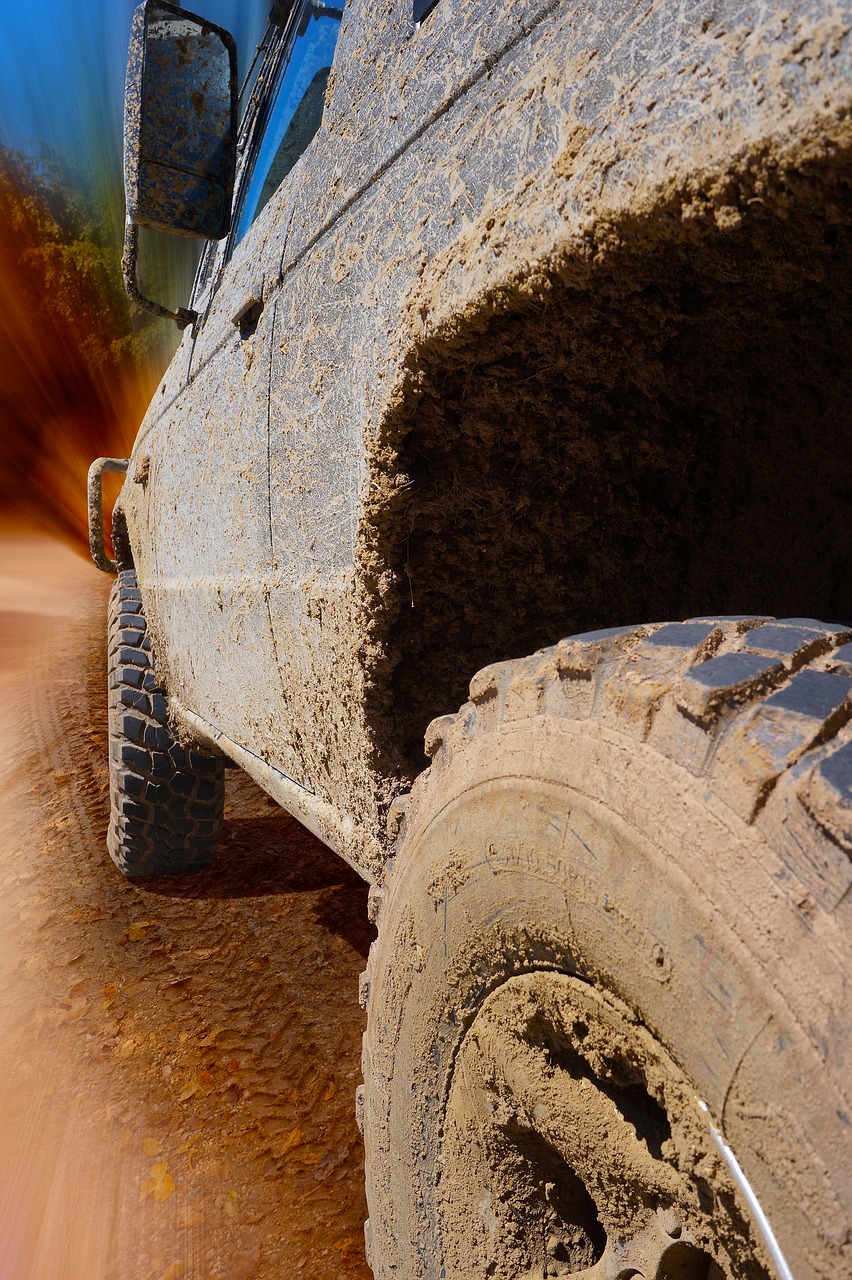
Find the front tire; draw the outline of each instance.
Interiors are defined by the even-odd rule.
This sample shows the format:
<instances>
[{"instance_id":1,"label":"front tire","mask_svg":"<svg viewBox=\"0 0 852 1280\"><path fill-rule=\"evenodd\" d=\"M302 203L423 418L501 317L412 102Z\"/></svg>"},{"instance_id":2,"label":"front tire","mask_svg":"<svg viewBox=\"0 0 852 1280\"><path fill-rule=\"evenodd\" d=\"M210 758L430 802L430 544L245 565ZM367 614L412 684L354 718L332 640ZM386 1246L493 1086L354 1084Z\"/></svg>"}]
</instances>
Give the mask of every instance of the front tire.
<instances>
[{"instance_id":1,"label":"front tire","mask_svg":"<svg viewBox=\"0 0 852 1280\"><path fill-rule=\"evenodd\" d=\"M847 1036L852 866L852 653L844 629L814 622L723 619L597 633L477 674L460 714L434 722L426 736L432 767L412 792L395 861L373 896L380 931L361 987L368 1014L360 1111L367 1148L368 1253L378 1280L500 1280L557 1275L757 1279L788 1265L798 1280L850 1276L850 1083Z\"/></svg>"},{"instance_id":2,"label":"front tire","mask_svg":"<svg viewBox=\"0 0 852 1280\"><path fill-rule=\"evenodd\" d=\"M109 854L122 873L131 878L194 872L207 867L215 855L221 834L224 800L224 758L180 745L169 726L165 693L158 684L151 659L151 648L135 571L120 571L111 591L109 606L108 647L110 818L107 841Z\"/></svg>"}]
</instances>

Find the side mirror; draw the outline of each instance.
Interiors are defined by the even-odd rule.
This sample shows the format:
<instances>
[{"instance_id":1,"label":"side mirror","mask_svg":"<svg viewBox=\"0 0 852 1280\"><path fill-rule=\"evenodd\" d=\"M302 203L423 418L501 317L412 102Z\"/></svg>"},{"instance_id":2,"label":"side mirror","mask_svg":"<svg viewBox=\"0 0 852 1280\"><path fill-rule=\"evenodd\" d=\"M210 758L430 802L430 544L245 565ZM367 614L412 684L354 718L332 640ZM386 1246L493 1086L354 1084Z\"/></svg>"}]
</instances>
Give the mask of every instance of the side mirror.
<instances>
[{"instance_id":1,"label":"side mirror","mask_svg":"<svg viewBox=\"0 0 852 1280\"><path fill-rule=\"evenodd\" d=\"M235 174L237 122L237 54L234 39L226 30L163 0L144 0L133 15L125 92L124 171L127 220L122 268L126 290L137 304L184 327L196 319L195 313L182 308L176 313L142 296L136 280L139 226L204 239L222 239L229 231Z\"/></svg>"}]
</instances>

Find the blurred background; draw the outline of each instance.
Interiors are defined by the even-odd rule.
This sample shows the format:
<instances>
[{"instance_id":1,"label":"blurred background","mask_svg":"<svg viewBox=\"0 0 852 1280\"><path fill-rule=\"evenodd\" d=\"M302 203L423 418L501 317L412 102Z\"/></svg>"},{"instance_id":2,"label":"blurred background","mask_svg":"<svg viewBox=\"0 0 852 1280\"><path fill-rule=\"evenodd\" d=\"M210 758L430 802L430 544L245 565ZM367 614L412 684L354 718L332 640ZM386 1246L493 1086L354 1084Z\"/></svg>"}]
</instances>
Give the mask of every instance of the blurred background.
<instances>
[{"instance_id":1,"label":"blurred background","mask_svg":"<svg viewBox=\"0 0 852 1280\"><path fill-rule=\"evenodd\" d=\"M55 534L85 555L87 546L85 484L88 463L99 455L126 456L149 400L180 337L175 326L134 310L124 295L120 274L124 216L122 169L123 98L126 52L134 0L0 0L0 534L36 529ZM186 305L201 242L153 235L146 245L146 275L152 295ZM241 83L262 34L269 0L200 0L186 7L229 29L238 41Z\"/></svg>"},{"instance_id":2,"label":"blurred background","mask_svg":"<svg viewBox=\"0 0 852 1280\"><path fill-rule=\"evenodd\" d=\"M124 218L122 167L123 95L127 43L134 0L0 0L0 813L0 1278L27 1280L267 1280L308 1274L370 1280L364 1254L363 1150L353 1114L363 1023L356 987L374 931L366 919L366 884L240 774L229 773L221 854L207 871L162 882L123 881L104 848L109 784L105 714L104 625L109 578L92 567L87 550L86 472L97 455L127 456L147 405L180 336L175 326L131 309L119 274ZM149 235L144 246L144 279L153 297L187 304L200 242ZM241 82L261 36L270 0L192 0L187 8L231 30L239 45Z\"/></svg>"}]
</instances>

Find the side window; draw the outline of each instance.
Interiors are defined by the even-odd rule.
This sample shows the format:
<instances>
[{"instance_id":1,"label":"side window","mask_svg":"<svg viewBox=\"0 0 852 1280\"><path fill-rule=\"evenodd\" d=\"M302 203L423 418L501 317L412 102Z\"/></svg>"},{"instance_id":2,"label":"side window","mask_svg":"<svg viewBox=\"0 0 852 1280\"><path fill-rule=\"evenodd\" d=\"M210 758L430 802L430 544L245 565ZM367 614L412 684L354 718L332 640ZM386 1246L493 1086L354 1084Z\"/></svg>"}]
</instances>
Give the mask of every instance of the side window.
<instances>
[{"instance_id":1,"label":"side window","mask_svg":"<svg viewBox=\"0 0 852 1280\"><path fill-rule=\"evenodd\" d=\"M262 135L242 187L234 239L238 243L311 141L320 126L324 103L324 93L331 67L343 9L313 0L297 5L298 14L293 34L284 53L282 65L262 127Z\"/></svg>"}]
</instances>

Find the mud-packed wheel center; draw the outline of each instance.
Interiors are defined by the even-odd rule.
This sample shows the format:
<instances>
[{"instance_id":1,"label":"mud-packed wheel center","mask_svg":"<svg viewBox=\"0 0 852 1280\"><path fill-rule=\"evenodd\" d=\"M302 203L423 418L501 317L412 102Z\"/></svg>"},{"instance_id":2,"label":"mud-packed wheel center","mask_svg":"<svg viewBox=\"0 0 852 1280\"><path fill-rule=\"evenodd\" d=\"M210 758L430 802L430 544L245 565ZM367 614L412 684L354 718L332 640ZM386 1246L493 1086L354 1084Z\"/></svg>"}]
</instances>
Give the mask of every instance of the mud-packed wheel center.
<instances>
[{"instance_id":1,"label":"mud-packed wheel center","mask_svg":"<svg viewBox=\"0 0 852 1280\"><path fill-rule=\"evenodd\" d=\"M539 1277L579 1275L596 1280L637 1274L652 1280L717 1280L762 1276L741 1205L720 1170L693 1091L665 1051L620 1003L577 978L556 972L536 972L508 980L486 1000L459 1048L453 1070L440 1160L439 1218L447 1280L532 1280Z\"/></svg>"}]
</instances>

